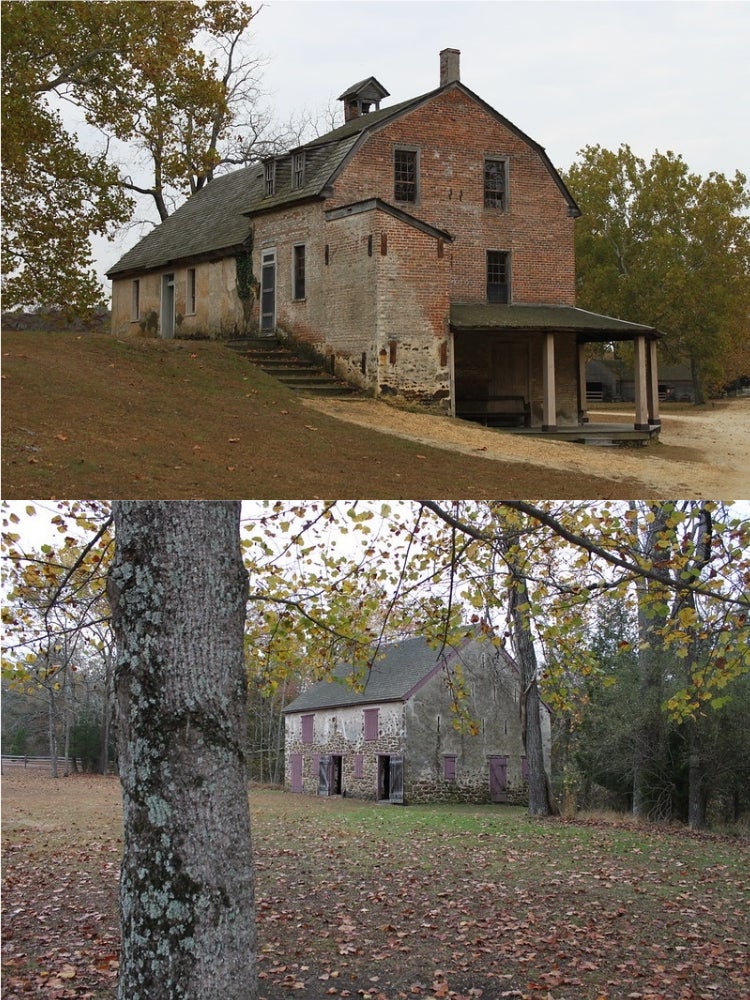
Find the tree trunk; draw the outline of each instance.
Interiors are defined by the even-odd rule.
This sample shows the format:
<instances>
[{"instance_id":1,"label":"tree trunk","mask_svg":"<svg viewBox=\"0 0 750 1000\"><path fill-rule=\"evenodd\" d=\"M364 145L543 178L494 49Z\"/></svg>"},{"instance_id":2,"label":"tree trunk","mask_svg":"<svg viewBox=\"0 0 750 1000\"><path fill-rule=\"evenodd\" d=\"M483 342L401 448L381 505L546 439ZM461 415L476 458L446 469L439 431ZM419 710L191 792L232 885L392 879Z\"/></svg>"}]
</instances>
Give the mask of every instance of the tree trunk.
<instances>
[{"instance_id":1,"label":"tree trunk","mask_svg":"<svg viewBox=\"0 0 750 1000\"><path fill-rule=\"evenodd\" d=\"M108 586L118 656L115 680L118 712L118 750L124 814L124 852L121 881L122 941L118 1000L253 1000L257 996L253 877L245 754L247 702L243 654L243 636L247 582L239 545L240 502L119 502L113 503L116 549Z\"/></svg>"},{"instance_id":2,"label":"tree trunk","mask_svg":"<svg viewBox=\"0 0 750 1000\"><path fill-rule=\"evenodd\" d=\"M551 784L545 767L541 721L542 706L538 683L538 668L531 629L527 581L522 569L515 563L513 551L509 545L503 543L512 581L509 598L515 650L521 673L521 694L522 734L529 772L529 815L548 816L557 812L551 790Z\"/></svg>"},{"instance_id":3,"label":"tree trunk","mask_svg":"<svg viewBox=\"0 0 750 1000\"><path fill-rule=\"evenodd\" d=\"M661 709L661 694L663 683L663 666L660 634L666 620L666 612L656 613L649 603L653 589L661 586L642 578L635 582L638 605L638 628L639 714L634 729L633 764L633 797L632 812L634 816L645 818L651 813L654 806L654 774L659 769L663 724ZM653 517L645 532L642 545L642 557L652 561L657 561L657 543L664 538L668 514L666 504L652 504L650 511ZM666 559L669 553L661 550L661 558ZM631 502L631 510L638 511L637 505Z\"/></svg>"},{"instance_id":4,"label":"tree trunk","mask_svg":"<svg viewBox=\"0 0 750 1000\"><path fill-rule=\"evenodd\" d=\"M51 682L48 688L48 735L50 754L51 777L58 778L57 742L56 727L55 696L53 684Z\"/></svg>"}]
</instances>

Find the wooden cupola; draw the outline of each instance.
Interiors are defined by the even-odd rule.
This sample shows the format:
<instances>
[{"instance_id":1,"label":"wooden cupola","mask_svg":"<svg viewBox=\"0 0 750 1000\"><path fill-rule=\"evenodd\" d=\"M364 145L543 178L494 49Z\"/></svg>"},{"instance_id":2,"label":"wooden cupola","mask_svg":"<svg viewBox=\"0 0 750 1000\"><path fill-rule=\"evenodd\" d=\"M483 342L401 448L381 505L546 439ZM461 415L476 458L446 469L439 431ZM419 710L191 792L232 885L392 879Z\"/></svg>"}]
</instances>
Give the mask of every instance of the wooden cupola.
<instances>
[{"instance_id":1,"label":"wooden cupola","mask_svg":"<svg viewBox=\"0 0 750 1000\"><path fill-rule=\"evenodd\" d=\"M355 84L346 90L338 99L344 102L344 112L345 122L379 109L381 100L389 95L389 92L372 76Z\"/></svg>"}]
</instances>

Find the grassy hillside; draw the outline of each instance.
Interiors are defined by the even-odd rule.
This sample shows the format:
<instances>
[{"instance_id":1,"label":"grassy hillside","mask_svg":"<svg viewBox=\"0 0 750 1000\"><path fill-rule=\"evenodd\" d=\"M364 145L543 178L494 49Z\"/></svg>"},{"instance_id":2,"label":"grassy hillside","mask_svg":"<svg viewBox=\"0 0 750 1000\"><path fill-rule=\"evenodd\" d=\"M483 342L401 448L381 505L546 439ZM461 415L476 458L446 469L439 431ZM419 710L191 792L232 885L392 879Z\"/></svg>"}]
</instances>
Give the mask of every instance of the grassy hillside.
<instances>
[{"instance_id":1,"label":"grassy hillside","mask_svg":"<svg viewBox=\"0 0 750 1000\"><path fill-rule=\"evenodd\" d=\"M505 496L610 497L613 485L604 478L575 476L516 463L505 464L432 448L344 423L308 409L294 394L218 343L120 339L98 334L11 331L3 334L2 495L6 498L94 497L185 498L281 498L338 495L361 497L413 497L424 495L483 498Z\"/></svg>"}]
</instances>

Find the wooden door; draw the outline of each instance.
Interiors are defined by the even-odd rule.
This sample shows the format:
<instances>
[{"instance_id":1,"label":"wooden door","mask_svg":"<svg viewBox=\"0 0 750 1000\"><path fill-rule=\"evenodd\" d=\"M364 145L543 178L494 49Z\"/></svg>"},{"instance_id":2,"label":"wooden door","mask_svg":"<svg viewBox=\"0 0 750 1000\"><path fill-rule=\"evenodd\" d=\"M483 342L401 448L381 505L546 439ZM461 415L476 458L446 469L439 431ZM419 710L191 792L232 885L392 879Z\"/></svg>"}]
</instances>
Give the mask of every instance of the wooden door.
<instances>
[{"instance_id":1,"label":"wooden door","mask_svg":"<svg viewBox=\"0 0 750 1000\"><path fill-rule=\"evenodd\" d=\"M291 782L291 791L295 793L301 793L303 790L303 758L301 754L293 754L291 758L291 772L290 776Z\"/></svg>"},{"instance_id":2,"label":"wooden door","mask_svg":"<svg viewBox=\"0 0 750 1000\"><path fill-rule=\"evenodd\" d=\"M507 801L507 768L508 756L491 756L488 758L489 768L489 775L490 797L492 802L503 802Z\"/></svg>"}]
</instances>

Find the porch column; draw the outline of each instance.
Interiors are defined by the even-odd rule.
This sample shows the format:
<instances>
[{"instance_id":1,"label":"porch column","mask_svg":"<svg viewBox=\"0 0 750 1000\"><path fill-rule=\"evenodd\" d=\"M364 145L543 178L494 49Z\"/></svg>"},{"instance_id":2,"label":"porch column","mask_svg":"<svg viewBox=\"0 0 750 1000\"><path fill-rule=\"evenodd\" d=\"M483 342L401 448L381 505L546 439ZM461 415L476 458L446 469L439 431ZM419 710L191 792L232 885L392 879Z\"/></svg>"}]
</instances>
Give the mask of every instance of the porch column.
<instances>
[{"instance_id":1,"label":"porch column","mask_svg":"<svg viewBox=\"0 0 750 1000\"><path fill-rule=\"evenodd\" d=\"M578 378L579 416L579 423L583 424L589 422L587 410L586 371L586 361L584 345L578 342L577 346Z\"/></svg>"},{"instance_id":2,"label":"porch column","mask_svg":"<svg viewBox=\"0 0 750 1000\"><path fill-rule=\"evenodd\" d=\"M648 343L648 362L649 378L648 385L649 389L648 396L648 418L650 426L660 426L661 422L659 410L658 371L657 344L656 340L650 340Z\"/></svg>"},{"instance_id":3,"label":"porch column","mask_svg":"<svg viewBox=\"0 0 750 1000\"><path fill-rule=\"evenodd\" d=\"M647 370L646 343L645 336L636 336L634 343L634 359L635 369L634 376L635 398L635 430L649 430L647 398L648 394L647 389Z\"/></svg>"},{"instance_id":4,"label":"porch column","mask_svg":"<svg viewBox=\"0 0 750 1000\"><path fill-rule=\"evenodd\" d=\"M556 418L555 368L554 333L545 333L543 347L543 390L542 431L553 431L557 429Z\"/></svg>"}]
</instances>

